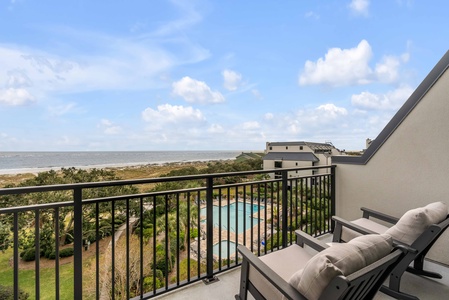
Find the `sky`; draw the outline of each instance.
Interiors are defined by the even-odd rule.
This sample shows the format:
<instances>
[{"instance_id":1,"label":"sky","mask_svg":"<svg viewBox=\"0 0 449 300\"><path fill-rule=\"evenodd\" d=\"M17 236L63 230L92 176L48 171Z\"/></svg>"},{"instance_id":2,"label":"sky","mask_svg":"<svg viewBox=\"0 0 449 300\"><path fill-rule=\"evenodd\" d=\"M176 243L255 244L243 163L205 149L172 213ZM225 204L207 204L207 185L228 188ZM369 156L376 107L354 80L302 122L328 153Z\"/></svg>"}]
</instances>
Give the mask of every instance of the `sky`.
<instances>
[{"instance_id":1,"label":"sky","mask_svg":"<svg viewBox=\"0 0 449 300\"><path fill-rule=\"evenodd\" d=\"M375 138L448 49L449 33L448 2L444 0L427 1L409 0L324 0L309 1L289 0L194 0L112 1L0 0L0 151L134 151L179 150L233 150L252 151L265 149L266 142L302 141L315 142L332 142L338 149L359 150L365 148L365 140Z\"/></svg>"}]
</instances>

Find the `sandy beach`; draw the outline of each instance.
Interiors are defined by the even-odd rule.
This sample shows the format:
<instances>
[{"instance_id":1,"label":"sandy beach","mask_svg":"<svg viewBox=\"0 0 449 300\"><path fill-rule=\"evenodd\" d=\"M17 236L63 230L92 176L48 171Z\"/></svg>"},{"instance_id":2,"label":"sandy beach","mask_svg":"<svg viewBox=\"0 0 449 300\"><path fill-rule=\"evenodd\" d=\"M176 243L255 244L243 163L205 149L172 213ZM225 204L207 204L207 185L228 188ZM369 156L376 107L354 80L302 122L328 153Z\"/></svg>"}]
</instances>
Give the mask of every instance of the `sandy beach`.
<instances>
[{"instance_id":1,"label":"sandy beach","mask_svg":"<svg viewBox=\"0 0 449 300\"><path fill-rule=\"evenodd\" d=\"M148 164L140 165L130 164L98 165L75 167L81 169L94 169L92 168L112 170L122 179L155 178L174 170L180 169L187 166L192 166L199 169L208 167L206 166L211 161L196 161L192 162L175 162L155 164ZM54 168L40 168L18 169L14 169L0 170L0 188L1 188L9 184L16 184L20 182L34 177L40 172L45 172L51 170L57 171L62 169L59 166ZM225 160L229 162L233 160Z\"/></svg>"}]
</instances>

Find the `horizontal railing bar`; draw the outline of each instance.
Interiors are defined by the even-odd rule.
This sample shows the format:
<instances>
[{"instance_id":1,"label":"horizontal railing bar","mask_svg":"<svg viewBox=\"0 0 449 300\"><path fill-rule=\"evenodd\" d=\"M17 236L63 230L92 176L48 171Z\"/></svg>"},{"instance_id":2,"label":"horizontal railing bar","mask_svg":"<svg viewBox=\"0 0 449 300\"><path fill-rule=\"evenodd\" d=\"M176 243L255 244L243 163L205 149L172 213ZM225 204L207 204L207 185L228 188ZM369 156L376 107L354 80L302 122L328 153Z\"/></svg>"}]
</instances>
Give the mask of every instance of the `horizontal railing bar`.
<instances>
[{"instance_id":1,"label":"horizontal railing bar","mask_svg":"<svg viewBox=\"0 0 449 300\"><path fill-rule=\"evenodd\" d=\"M83 204L93 204L99 202L119 201L128 199L144 197L161 196L172 194L192 192L202 191L206 191L206 187L201 187L197 188L181 189L166 191L160 191L156 192L125 195L108 197L96 198L87 199L83 200ZM25 211L32 210L36 208L49 209L59 207L73 206L74 201L68 201L62 202L40 204L23 206L10 208L6 208L0 209L0 213L8 213ZM218 189L226 187L238 187L253 184L257 184L275 182L281 182L281 179L273 179L271 180L254 181L243 183L230 184L220 185L215 185L213 189ZM314 178L328 175L332 175L329 173L320 174L294 177L295 179L302 178ZM40 191L43 192L53 191L52 190ZM47 187L55 187L54 186L44 186ZM294 179L287 179L290 181Z\"/></svg>"},{"instance_id":2,"label":"horizontal railing bar","mask_svg":"<svg viewBox=\"0 0 449 300\"><path fill-rule=\"evenodd\" d=\"M32 205L20 206L13 207L7 208L0 208L0 214L5 214L9 213L22 212L31 211L37 209L42 209L40 210L48 209L52 209L56 208L72 206L74 205L74 201L64 201L66 202L61 202L45 203Z\"/></svg>"}]
</instances>

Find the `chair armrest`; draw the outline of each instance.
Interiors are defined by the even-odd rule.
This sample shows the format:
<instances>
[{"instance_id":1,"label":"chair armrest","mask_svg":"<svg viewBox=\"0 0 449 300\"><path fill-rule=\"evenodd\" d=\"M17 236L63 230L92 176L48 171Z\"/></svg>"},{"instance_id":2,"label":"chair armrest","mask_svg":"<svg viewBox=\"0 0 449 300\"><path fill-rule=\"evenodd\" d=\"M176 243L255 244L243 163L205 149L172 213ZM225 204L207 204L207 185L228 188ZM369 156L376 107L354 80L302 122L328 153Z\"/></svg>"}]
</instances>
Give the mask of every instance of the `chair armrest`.
<instances>
[{"instance_id":1,"label":"chair armrest","mask_svg":"<svg viewBox=\"0 0 449 300\"><path fill-rule=\"evenodd\" d=\"M333 216L332 219L332 220L336 222L336 226L346 227L355 231L362 234L377 234L377 233L373 231L358 225L346 220L342 218L337 216Z\"/></svg>"},{"instance_id":2,"label":"chair armrest","mask_svg":"<svg viewBox=\"0 0 449 300\"><path fill-rule=\"evenodd\" d=\"M296 241L299 246L304 247L304 243L305 244L309 246L315 250L319 252L329 247L327 244L315 238L300 230L295 230L296 236Z\"/></svg>"},{"instance_id":3,"label":"chair armrest","mask_svg":"<svg viewBox=\"0 0 449 300\"><path fill-rule=\"evenodd\" d=\"M342 242L341 237L342 239L343 227L345 227L352 230L364 235L367 234L376 234L376 232L370 230L353 223L342 218L337 216L332 216L332 219L335 223L332 242Z\"/></svg>"},{"instance_id":4,"label":"chair armrest","mask_svg":"<svg viewBox=\"0 0 449 300\"><path fill-rule=\"evenodd\" d=\"M269 267L249 250L249 249L242 245L238 245L238 251L242 254L243 258L242 266L246 261L253 267L267 280L275 287L288 299L292 299L308 300L303 295L298 292L295 288L288 283Z\"/></svg>"},{"instance_id":5,"label":"chair armrest","mask_svg":"<svg viewBox=\"0 0 449 300\"><path fill-rule=\"evenodd\" d=\"M412 254L417 254L418 252L418 250L405 244L398 242L394 240L393 241L393 245L394 249L399 249L405 254L411 253Z\"/></svg>"},{"instance_id":6,"label":"chair armrest","mask_svg":"<svg viewBox=\"0 0 449 300\"><path fill-rule=\"evenodd\" d=\"M378 219L392 224L396 224L398 222L399 218L380 212L367 208L363 207L361 209L363 212L363 217L368 219L369 217L373 217Z\"/></svg>"}]
</instances>

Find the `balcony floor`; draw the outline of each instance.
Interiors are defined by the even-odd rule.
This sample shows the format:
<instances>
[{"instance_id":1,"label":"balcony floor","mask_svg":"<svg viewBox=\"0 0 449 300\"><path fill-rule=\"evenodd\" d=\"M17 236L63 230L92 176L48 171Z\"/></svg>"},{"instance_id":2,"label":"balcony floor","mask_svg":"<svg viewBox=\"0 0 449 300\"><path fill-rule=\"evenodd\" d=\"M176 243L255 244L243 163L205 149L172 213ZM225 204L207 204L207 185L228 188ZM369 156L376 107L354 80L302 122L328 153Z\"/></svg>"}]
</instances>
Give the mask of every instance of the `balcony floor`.
<instances>
[{"instance_id":1,"label":"balcony floor","mask_svg":"<svg viewBox=\"0 0 449 300\"><path fill-rule=\"evenodd\" d=\"M240 268L235 269L222 273L218 275L219 281L211 284L207 285L202 282L198 282L189 286L185 287L155 298L159 300L188 300L192 299L199 300L207 300L211 299L220 300L232 300L239 290ZM433 279L417 276L406 272L402 278L401 287L402 291L416 296L421 299L432 300L437 300L446 298L449 293L449 267L427 261L425 264L426 269L434 271L443 275L443 279ZM374 299L379 300L388 300L393 298L379 291ZM248 299L254 299L249 295Z\"/></svg>"}]
</instances>

